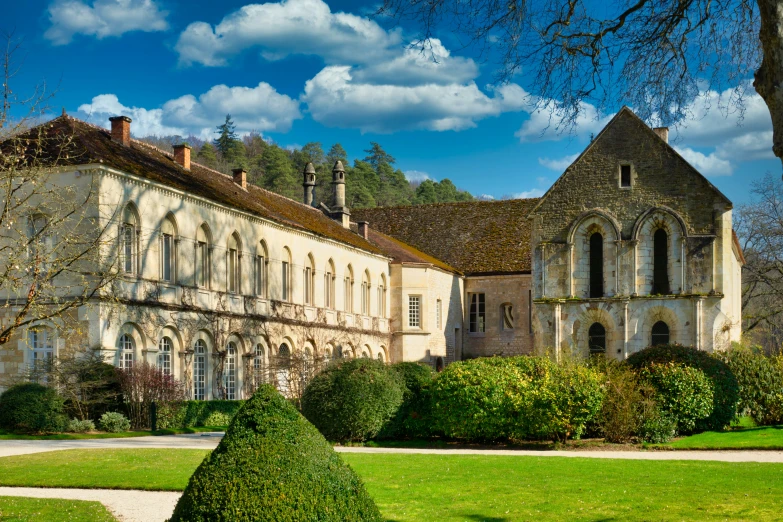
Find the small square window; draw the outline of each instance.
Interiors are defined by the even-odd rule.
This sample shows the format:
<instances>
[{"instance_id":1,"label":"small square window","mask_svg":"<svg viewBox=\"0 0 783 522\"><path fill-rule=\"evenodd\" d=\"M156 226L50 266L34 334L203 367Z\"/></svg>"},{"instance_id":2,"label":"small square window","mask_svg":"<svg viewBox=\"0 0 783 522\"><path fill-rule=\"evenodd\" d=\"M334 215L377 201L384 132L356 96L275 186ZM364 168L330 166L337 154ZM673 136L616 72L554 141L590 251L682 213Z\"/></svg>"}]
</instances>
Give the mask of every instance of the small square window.
<instances>
[{"instance_id":1,"label":"small square window","mask_svg":"<svg viewBox=\"0 0 783 522\"><path fill-rule=\"evenodd\" d=\"M631 187L631 165L621 165L620 170L620 187L627 188Z\"/></svg>"}]
</instances>

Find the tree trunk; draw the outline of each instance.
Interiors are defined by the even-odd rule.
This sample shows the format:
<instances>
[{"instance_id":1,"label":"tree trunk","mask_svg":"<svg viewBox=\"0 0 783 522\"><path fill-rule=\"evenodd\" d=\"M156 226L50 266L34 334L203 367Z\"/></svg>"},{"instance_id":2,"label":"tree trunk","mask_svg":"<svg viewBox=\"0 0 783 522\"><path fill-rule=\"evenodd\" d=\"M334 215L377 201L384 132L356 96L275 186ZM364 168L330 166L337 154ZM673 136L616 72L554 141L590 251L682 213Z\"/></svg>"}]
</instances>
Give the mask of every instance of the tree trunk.
<instances>
[{"instance_id":1,"label":"tree trunk","mask_svg":"<svg viewBox=\"0 0 783 522\"><path fill-rule=\"evenodd\" d=\"M761 97L765 100L771 115L773 127L773 152L783 163L783 0L757 0L760 12L761 20L760 32L759 36L763 51L763 59L760 67L755 74L754 87Z\"/></svg>"}]
</instances>

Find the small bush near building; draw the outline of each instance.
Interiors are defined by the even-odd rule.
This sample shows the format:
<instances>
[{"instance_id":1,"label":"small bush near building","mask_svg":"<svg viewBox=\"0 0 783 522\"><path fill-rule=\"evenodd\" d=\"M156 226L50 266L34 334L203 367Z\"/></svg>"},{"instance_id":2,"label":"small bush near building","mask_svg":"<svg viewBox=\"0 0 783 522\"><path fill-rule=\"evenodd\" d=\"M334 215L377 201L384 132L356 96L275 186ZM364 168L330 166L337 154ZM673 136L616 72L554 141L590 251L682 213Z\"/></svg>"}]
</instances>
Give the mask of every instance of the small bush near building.
<instances>
[{"instance_id":1,"label":"small bush near building","mask_svg":"<svg viewBox=\"0 0 783 522\"><path fill-rule=\"evenodd\" d=\"M189 401L162 403L158 408L158 428L163 429L177 429L201 426L228 426L231 420L245 402L240 400L217 400L201 401L191 400Z\"/></svg>"},{"instance_id":2,"label":"small bush near building","mask_svg":"<svg viewBox=\"0 0 783 522\"><path fill-rule=\"evenodd\" d=\"M384 427L379 435L379 438L426 438L433 435L431 413L431 405L429 393L429 388L433 381L434 373L430 366L412 362L401 362L391 366L392 370L400 374L404 382L403 397L402 403L395 414Z\"/></svg>"},{"instance_id":3,"label":"small bush near building","mask_svg":"<svg viewBox=\"0 0 783 522\"><path fill-rule=\"evenodd\" d=\"M243 522L247 521L276 522L315 520L326 522L369 522L382 520L379 512L357 475L348 467L316 428L304 419L301 414L270 385L263 385L235 416L219 446L204 460L191 478L169 522Z\"/></svg>"},{"instance_id":4,"label":"small bush near building","mask_svg":"<svg viewBox=\"0 0 783 522\"><path fill-rule=\"evenodd\" d=\"M730 350L718 356L726 362L738 381L740 400L738 407L739 412L752 418L757 425L771 425L783 422L783 370L778 359L766 356L759 348L744 347L740 345L734 345Z\"/></svg>"},{"instance_id":5,"label":"small bush near building","mask_svg":"<svg viewBox=\"0 0 783 522\"><path fill-rule=\"evenodd\" d=\"M11 387L0 396L0 428L13 432L30 433L45 433L62 432L67 428L68 420L64 413L64 401L54 389L35 383L21 383Z\"/></svg>"},{"instance_id":6,"label":"small bush near building","mask_svg":"<svg viewBox=\"0 0 783 522\"><path fill-rule=\"evenodd\" d=\"M126 369L117 369L117 375L125 405L134 428L139 429L149 428L151 406L154 402L159 409L165 403L184 401L185 397L184 384L171 375L167 374L161 369L144 361Z\"/></svg>"},{"instance_id":7,"label":"small bush near building","mask_svg":"<svg viewBox=\"0 0 783 522\"><path fill-rule=\"evenodd\" d=\"M328 366L311 380L302 396L302 412L306 418L316 426L327 439L341 441L351 440L360 441L374 438L396 413L402 403L404 385L402 377L383 363L372 359L359 358Z\"/></svg>"},{"instance_id":8,"label":"small bush near building","mask_svg":"<svg viewBox=\"0 0 783 522\"><path fill-rule=\"evenodd\" d=\"M641 420L638 430L638 437L645 442L654 443L664 443L669 441L677 435L677 422L673 417L666 413L656 406L646 411Z\"/></svg>"},{"instance_id":9,"label":"small bush near building","mask_svg":"<svg viewBox=\"0 0 783 522\"><path fill-rule=\"evenodd\" d=\"M122 414L118 412L107 412L102 415L99 421L99 425L101 430L112 433L117 433L127 431L130 429L131 425L129 420Z\"/></svg>"},{"instance_id":10,"label":"small bush near building","mask_svg":"<svg viewBox=\"0 0 783 522\"><path fill-rule=\"evenodd\" d=\"M655 409L654 390L643 382L636 373L626 364L603 358L598 362L598 370L602 372L605 391L605 395L600 411L595 420L595 434L604 437L608 442L624 443L630 441L639 435L640 428L645 419L645 414L648 409Z\"/></svg>"},{"instance_id":11,"label":"small bush near building","mask_svg":"<svg viewBox=\"0 0 783 522\"><path fill-rule=\"evenodd\" d=\"M739 399L739 385L736 378L728 365L721 359L706 352L679 345L660 345L647 348L630 356L627 361L632 367L639 370L653 363L664 364L671 362L697 368L704 372L712 381L714 393L712 412L708 418L697 421L695 430L720 430L729 425L736 416Z\"/></svg>"},{"instance_id":12,"label":"small bush near building","mask_svg":"<svg viewBox=\"0 0 783 522\"><path fill-rule=\"evenodd\" d=\"M91 419L82 420L74 418L68 424L67 431L73 433L84 433L88 432L95 431L96 428L94 423Z\"/></svg>"},{"instance_id":13,"label":"small bush near building","mask_svg":"<svg viewBox=\"0 0 783 522\"><path fill-rule=\"evenodd\" d=\"M713 384L703 371L697 368L674 363L660 364L652 363L641 370L640 377L656 389L656 400L662 412L672 418L676 423L678 432L684 434L692 433L695 429L698 421L708 418L712 412L714 397Z\"/></svg>"},{"instance_id":14,"label":"small bush near building","mask_svg":"<svg viewBox=\"0 0 783 522\"><path fill-rule=\"evenodd\" d=\"M477 441L543 439L565 440L570 437L580 437L587 423L598 414L604 396L598 371L583 365L568 363L560 366L545 357L476 358L453 364L440 373L432 386L433 419L435 423L447 436Z\"/></svg>"}]
</instances>

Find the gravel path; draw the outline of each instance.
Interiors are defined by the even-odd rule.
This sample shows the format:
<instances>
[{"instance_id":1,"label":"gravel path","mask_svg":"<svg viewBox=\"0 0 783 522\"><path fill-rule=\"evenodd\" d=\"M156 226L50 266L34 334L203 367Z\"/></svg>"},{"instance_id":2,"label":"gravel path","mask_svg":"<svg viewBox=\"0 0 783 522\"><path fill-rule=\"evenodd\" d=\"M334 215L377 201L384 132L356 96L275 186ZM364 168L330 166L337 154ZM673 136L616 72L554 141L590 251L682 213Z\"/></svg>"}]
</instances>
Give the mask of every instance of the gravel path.
<instances>
[{"instance_id":1,"label":"gravel path","mask_svg":"<svg viewBox=\"0 0 783 522\"><path fill-rule=\"evenodd\" d=\"M77 489L45 488L4 487L0 487L0 496L10 496L40 498L51 498L92 501L100 501L120 522L163 522L171 516L181 493L175 492L156 492L133 490Z\"/></svg>"},{"instance_id":2,"label":"gravel path","mask_svg":"<svg viewBox=\"0 0 783 522\"><path fill-rule=\"evenodd\" d=\"M0 457L70 449L95 449L118 448L134 449L143 448L211 449L215 448L223 436L223 432L205 432L205 433L164 436L153 436L126 438L106 439L58 440L0 440Z\"/></svg>"}]
</instances>

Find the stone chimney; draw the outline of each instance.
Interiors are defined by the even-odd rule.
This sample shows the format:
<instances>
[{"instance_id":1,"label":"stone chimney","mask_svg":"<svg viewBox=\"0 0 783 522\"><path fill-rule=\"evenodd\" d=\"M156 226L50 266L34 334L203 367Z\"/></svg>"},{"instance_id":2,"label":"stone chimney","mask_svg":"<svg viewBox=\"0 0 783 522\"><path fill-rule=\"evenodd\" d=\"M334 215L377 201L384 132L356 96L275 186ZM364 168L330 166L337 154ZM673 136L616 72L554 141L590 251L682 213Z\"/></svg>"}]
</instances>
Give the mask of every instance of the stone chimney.
<instances>
[{"instance_id":1,"label":"stone chimney","mask_svg":"<svg viewBox=\"0 0 783 522\"><path fill-rule=\"evenodd\" d=\"M656 127L658 128L653 128L653 130L664 142L668 143L668 137L669 131L668 127Z\"/></svg>"},{"instance_id":2,"label":"stone chimney","mask_svg":"<svg viewBox=\"0 0 783 522\"><path fill-rule=\"evenodd\" d=\"M331 217L340 222L344 228L350 228L350 211L345 205L345 170L341 161L337 160L333 168L333 182L332 180L334 201L331 210Z\"/></svg>"},{"instance_id":3,"label":"stone chimney","mask_svg":"<svg viewBox=\"0 0 783 522\"><path fill-rule=\"evenodd\" d=\"M113 140L125 146L129 146L131 137L130 130L131 118L124 116L117 116L109 118L111 125L111 136Z\"/></svg>"},{"instance_id":4,"label":"stone chimney","mask_svg":"<svg viewBox=\"0 0 783 522\"><path fill-rule=\"evenodd\" d=\"M359 235L360 235L366 240L370 239L369 238L369 223L366 221L357 221Z\"/></svg>"},{"instance_id":5,"label":"stone chimney","mask_svg":"<svg viewBox=\"0 0 783 522\"><path fill-rule=\"evenodd\" d=\"M244 190L247 190L247 175L246 171L242 168L237 168L232 170L233 174L233 181L238 185Z\"/></svg>"},{"instance_id":6,"label":"stone chimney","mask_svg":"<svg viewBox=\"0 0 783 522\"><path fill-rule=\"evenodd\" d=\"M303 176L304 176L303 184L304 192L304 205L313 206L314 202L314 194L316 174L313 164L308 162L304 170Z\"/></svg>"},{"instance_id":7,"label":"stone chimney","mask_svg":"<svg viewBox=\"0 0 783 522\"><path fill-rule=\"evenodd\" d=\"M186 143L181 144L173 146L174 154L174 158L176 162L180 165L186 170L190 170L190 164L191 146Z\"/></svg>"}]
</instances>

